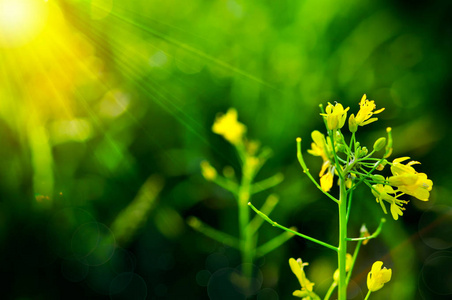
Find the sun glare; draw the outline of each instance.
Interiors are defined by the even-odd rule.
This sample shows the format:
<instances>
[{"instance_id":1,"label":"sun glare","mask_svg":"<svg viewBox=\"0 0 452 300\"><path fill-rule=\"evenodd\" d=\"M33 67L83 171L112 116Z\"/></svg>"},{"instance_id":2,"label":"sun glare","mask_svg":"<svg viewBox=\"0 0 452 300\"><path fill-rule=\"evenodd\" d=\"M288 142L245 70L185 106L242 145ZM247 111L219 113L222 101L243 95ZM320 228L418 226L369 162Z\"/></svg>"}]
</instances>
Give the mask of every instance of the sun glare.
<instances>
[{"instance_id":1,"label":"sun glare","mask_svg":"<svg viewBox=\"0 0 452 300\"><path fill-rule=\"evenodd\" d=\"M22 45L32 40L41 30L46 21L47 13L47 3L43 0L0 0L0 46L11 47Z\"/></svg>"}]
</instances>

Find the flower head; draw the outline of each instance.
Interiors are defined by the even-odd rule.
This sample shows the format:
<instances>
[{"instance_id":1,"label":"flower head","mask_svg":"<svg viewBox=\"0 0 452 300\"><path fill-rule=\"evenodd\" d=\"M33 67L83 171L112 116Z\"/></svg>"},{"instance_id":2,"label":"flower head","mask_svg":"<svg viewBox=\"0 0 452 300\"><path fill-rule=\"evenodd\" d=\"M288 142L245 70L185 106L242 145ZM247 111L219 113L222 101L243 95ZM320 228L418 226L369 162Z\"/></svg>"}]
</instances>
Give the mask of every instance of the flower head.
<instances>
[{"instance_id":1,"label":"flower head","mask_svg":"<svg viewBox=\"0 0 452 300\"><path fill-rule=\"evenodd\" d=\"M236 145L240 143L247 129L245 125L237 121L237 112L234 108L230 108L226 114L221 114L217 116L215 121L212 127L212 131L217 134L221 135L227 140L234 145Z\"/></svg>"},{"instance_id":2,"label":"flower head","mask_svg":"<svg viewBox=\"0 0 452 300\"><path fill-rule=\"evenodd\" d=\"M330 103L329 102L325 110L326 114L321 114L325 118L327 122L327 126L329 130L339 129L343 127L347 116L347 112L350 108L348 106L345 110L342 105L343 104L337 103L334 106Z\"/></svg>"},{"instance_id":3,"label":"flower head","mask_svg":"<svg viewBox=\"0 0 452 300\"><path fill-rule=\"evenodd\" d=\"M354 114L350 115L349 121L350 129L352 132L356 132L357 125L362 126L369 124L378 120L378 118L370 118L375 114L381 113L384 109L385 108L383 108L376 111L373 110L377 107L376 106L373 100L369 101L367 98L366 94L364 94L359 104L360 105L360 109L355 118Z\"/></svg>"},{"instance_id":4,"label":"flower head","mask_svg":"<svg viewBox=\"0 0 452 300\"><path fill-rule=\"evenodd\" d=\"M368 273L367 282L368 289L372 292L378 291L378 290L382 288L384 284L390 281L392 274L392 270L390 269L382 268L383 262L379 261L376 261L373 265L371 271Z\"/></svg>"},{"instance_id":5,"label":"flower head","mask_svg":"<svg viewBox=\"0 0 452 300\"><path fill-rule=\"evenodd\" d=\"M391 167L391 171L393 175L388 179L390 184L397 187L402 192L415 197L423 201L428 201L428 200L433 183L432 180L428 179L426 173L420 173L416 172L412 165L420 163L415 161L410 161L405 165L400 163L410 158L408 157L394 159Z\"/></svg>"},{"instance_id":6,"label":"flower head","mask_svg":"<svg viewBox=\"0 0 452 300\"><path fill-rule=\"evenodd\" d=\"M290 268L297 278L302 288L293 292L293 296L301 298L304 300L319 299L317 295L313 291L314 283L310 282L307 278L305 273L303 269L309 263L303 263L299 257L296 261L294 258L290 258L289 261Z\"/></svg>"}]
</instances>

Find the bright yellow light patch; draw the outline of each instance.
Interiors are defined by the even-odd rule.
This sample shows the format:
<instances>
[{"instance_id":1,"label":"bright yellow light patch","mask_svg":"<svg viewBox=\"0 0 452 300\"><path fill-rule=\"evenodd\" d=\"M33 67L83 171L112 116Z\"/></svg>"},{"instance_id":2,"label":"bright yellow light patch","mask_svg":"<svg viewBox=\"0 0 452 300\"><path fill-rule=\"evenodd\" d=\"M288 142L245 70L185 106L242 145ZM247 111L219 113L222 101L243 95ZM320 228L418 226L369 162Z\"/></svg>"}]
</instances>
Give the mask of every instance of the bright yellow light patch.
<instances>
[{"instance_id":1,"label":"bright yellow light patch","mask_svg":"<svg viewBox=\"0 0 452 300\"><path fill-rule=\"evenodd\" d=\"M22 45L33 39L41 30L45 22L47 15L47 4L42 0L0 0L0 46L11 47Z\"/></svg>"}]
</instances>

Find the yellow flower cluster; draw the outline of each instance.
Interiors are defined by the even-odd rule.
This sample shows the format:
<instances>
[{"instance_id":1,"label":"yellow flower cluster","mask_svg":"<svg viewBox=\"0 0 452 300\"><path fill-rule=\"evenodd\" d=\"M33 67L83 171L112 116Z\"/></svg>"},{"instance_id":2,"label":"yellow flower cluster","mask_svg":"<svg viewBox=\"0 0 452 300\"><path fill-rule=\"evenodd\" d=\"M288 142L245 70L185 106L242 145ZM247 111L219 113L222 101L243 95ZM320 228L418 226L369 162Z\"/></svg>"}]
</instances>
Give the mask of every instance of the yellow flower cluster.
<instances>
[{"instance_id":1,"label":"yellow flower cluster","mask_svg":"<svg viewBox=\"0 0 452 300\"><path fill-rule=\"evenodd\" d=\"M428 201L433 184L432 180L428 179L426 174L416 172L412 165L421 164L416 161L410 161L405 165L401 162L408 160L410 157L402 157L393 160L391 168L392 175L386 181L389 185L383 184L377 184L372 186L373 188L372 192L381 205L384 212L387 213L382 200L384 200L390 204L391 213L394 219L397 220L399 216L402 216L405 209L401 205L408 203L406 201L398 199L398 197L407 194L417 198L422 201ZM379 176L381 181L385 182L382 176Z\"/></svg>"},{"instance_id":2,"label":"yellow flower cluster","mask_svg":"<svg viewBox=\"0 0 452 300\"><path fill-rule=\"evenodd\" d=\"M221 135L233 145L237 145L242 142L243 137L247 129L245 125L241 123L237 120L238 117L237 112L234 108L230 108L226 114L219 114L216 119L212 127L212 131L217 134Z\"/></svg>"},{"instance_id":3,"label":"yellow flower cluster","mask_svg":"<svg viewBox=\"0 0 452 300\"><path fill-rule=\"evenodd\" d=\"M339 103L334 104L328 103L326 110L320 114L324 119L328 132L328 137L316 130L312 132L312 144L308 152L312 155L321 157L323 161L321 169L319 173L321 189L325 192L329 192L333 186L335 174L345 181L345 186L348 190L353 187L353 182L360 182L364 181L372 188L372 192L385 213L387 213L384 202L389 202L392 217L396 220L403 215L404 206L408 202L398 198L406 193L422 201L428 201L433 183L425 173L419 173L412 167L419 162L413 161L403 164L410 157L395 158L391 164L385 159L392 154L392 141L391 128L387 128L388 138L382 137L375 141L372 153L383 150L384 154L381 159L373 159L369 157L367 148L361 146L355 139L354 134L360 126L368 125L378 120L375 115L383 112L384 108L377 109L374 100L368 100L365 93L358 104L360 108L356 116L352 113L349 118L349 128L353 135L350 143L345 143L341 129L345 123L349 107L345 108ZM370 175L375 170L381 171L387 163L391 166L392 176L386 179L380 175ZM364 166L372 170L367 174L360 171ZM346 158L339 156L339 152L345 154Z\"/></svg>"}]
</instances>

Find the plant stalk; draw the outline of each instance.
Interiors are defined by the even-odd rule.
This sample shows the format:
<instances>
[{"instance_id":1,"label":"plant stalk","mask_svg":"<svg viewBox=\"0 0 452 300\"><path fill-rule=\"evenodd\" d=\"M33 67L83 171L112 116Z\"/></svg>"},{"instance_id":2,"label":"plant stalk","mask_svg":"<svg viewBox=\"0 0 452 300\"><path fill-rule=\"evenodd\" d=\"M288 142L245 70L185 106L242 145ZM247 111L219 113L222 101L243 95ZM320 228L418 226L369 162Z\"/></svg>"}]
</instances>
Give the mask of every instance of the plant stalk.
<instances>
[{"instance_id":1,"label":"plant stalk","mask_svg":"<svg viewBox=\"0 0 452 300\"><path fill-rule=\"evenodd\" d=\"M338 285L338 300L346 300L347 289L346 278L346 265L347 243L347 212L347 199L345 181L340 179L340 195L338 204L339 208L339 236L338 259L339 278Z\"/></svg>"}]
</instances>

